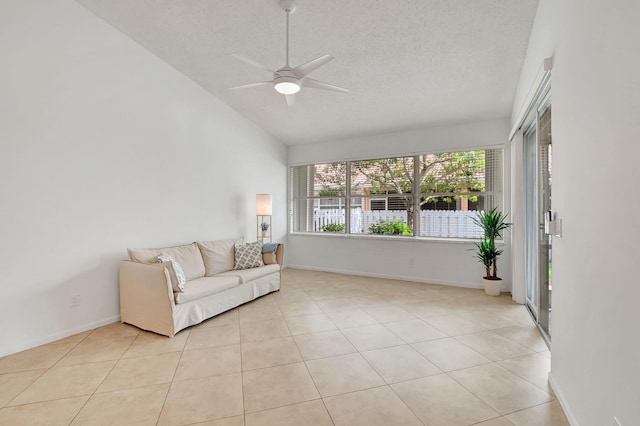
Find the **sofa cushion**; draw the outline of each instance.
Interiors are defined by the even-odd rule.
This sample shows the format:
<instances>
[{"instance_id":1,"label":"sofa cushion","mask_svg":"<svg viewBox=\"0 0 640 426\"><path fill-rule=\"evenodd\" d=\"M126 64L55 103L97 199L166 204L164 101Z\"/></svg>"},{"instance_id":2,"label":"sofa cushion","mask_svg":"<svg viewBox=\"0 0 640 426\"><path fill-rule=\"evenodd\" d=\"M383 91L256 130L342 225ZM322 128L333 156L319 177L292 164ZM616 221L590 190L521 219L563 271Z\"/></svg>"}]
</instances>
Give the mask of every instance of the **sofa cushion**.
<instances>
[{"instance_id":1,"label":"sofa cushion","mask_svg":"<svg viewBox=\"0 0 640 426\"><path fill-rule=\"evenodd\" d=\"M216 240L199 242L197 243L202 255L206 271L206 276L213 276L222 272L228 271L234 269L235 259L235 244L243 244L243 238L237 238L239 239Z\"/></svg>"},{"instance_id":2,"label":"sofa cushion","mask_svg":"<svg viewBox=\"0 0 640 426\"><path fill-rule=\"evenodd\" d=\"M235 246L235 261L234 270L240 270L264 266L262 255L262 244L258 242L241 245L237 244Z\"/></svg>"},{"instance_id":3,"label":"sofa cushion","mask_svg":"<svg viewBox=\"0 0 640 426\"><path fill-rule=\"evenodd\" d=\"M240 279L240 283L243 284L270 274L280 271L280 264L271 264L263 266L254 268L239 270L235 270L222 273L216 276L220 277L237 277Z\"/></svg>"},{"instance_id":4,"label":"sofa cushion","mask_svg":"<svg viewBox=\"0 0 640 426\"><path fill-rule=\"evenodd\" d=\"M166 263L168 267L170 273L172 286L174 292L180 292L184 291L186 279L183 270L180 265L172 256L168 255L159 255L157 258L158 263Z\"/></svg>"},{"instance_id":5,"label":"sofa cushion","mask_svg":"<svg viewBox=\"0 0 640 426\"><path fill-rule=\"evenodd\" d=\"M201 253L196 243L186 245L162 248L140 249L129 249L129 254L132 261L144 263L155 263L158 256L163 254L172 256L181 266L188 281L205 276L205 268Z\"/></svg>"},{"instance_id":6,"label":"sofa cushion","mask_svg":"<svg viewBox=\"0 0 640 426\"><path fill-rule=\"evenodd\" d=\"M204 277L195 279L189 282L184 291L179 293L174 293L175 302L178 304L185 303L204 297L221 292L230 288L236 287L240 284L240 280L238 277L230 276Z\"/></svg>"}]
</instances>

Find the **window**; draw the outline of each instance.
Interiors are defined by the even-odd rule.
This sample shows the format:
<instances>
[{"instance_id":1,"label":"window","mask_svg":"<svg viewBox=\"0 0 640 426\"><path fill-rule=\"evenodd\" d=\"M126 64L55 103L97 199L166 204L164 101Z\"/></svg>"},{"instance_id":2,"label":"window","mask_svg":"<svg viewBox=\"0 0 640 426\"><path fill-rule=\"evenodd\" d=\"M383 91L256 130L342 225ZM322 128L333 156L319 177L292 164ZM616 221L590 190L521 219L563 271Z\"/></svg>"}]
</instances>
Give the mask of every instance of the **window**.
<instances>
[{"instance_id":1,"label":"window","mask_svg":"<svg viewBox=\"0 0 640 426\"><path fill-rule=\"evenodd\" d=\"M472 222L477 211L497 207L502 210L503 152L500 148L468 151L442 153L296 166L290 167L290 185L291 207L290 228L291 232L370 234L448 238L480 238L483 232Z\"/></svg>"}]
</instances>

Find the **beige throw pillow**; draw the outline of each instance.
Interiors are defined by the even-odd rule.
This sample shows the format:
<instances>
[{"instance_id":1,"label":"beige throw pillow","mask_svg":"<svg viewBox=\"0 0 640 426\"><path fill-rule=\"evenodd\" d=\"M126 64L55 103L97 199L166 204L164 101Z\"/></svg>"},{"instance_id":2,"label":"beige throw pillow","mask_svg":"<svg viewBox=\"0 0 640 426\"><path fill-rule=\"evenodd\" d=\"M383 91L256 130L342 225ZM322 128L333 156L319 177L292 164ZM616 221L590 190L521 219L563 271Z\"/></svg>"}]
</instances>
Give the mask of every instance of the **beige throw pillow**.
<instances>
[{"instance_id":1,"label":"beige throw pillow","mask_svg":"<svg viewBox=\"0 0 640 426\"><path fill-rule=\"evenodd\" d=\"M239 245L243 243L243 238L231 239L207 241L199 242L197 243L203 258L207 277L213 276L223 272L229 271L234 269L235 261L235 244Z\"/></svg>"},{"instance_id":2,"label":"beige throw pillow","mask_svg":"<svg viewBox=\"0 0 640 426\"><path fill-rule=\"evenodd\" d=\"M156 263L158 255L166 254L172 256L180 265L184 272L186 280L191 280L205 276L205 268L202 256L196 243L195 243L179 246L162 248L142 249L129 249L128 251L132 261L144 263Z\"/></svg>"}]
</instances>

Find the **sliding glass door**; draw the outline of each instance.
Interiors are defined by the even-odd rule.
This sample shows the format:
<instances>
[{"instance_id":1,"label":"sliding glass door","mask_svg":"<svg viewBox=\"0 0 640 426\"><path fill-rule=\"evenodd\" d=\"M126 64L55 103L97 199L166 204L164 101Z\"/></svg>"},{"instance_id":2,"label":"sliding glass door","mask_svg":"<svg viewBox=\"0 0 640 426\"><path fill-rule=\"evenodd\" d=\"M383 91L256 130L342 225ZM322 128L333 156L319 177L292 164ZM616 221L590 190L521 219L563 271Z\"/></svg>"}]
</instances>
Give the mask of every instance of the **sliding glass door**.
<instances>
[{"instance_id":1,"label":"sliding glass door","mask_svg":"<svg viewBox=\"0 0 640 426\"><path fill-rule=\"evenodd\" d=\"M525 213L525 245L526 299L527 305L546 338L550 341L551 335L552 254L553 238L545 224L552 218L552 150L551 115L551 106L548 100L540 105L524 135L524 155L525 189L524 193Z\"/></svg>"},{"instance_id":2,"label":"sliding glass door","mask_svg":"<svg viewBox=\"0 0 640 426\"><path fill-rule=\"evenodd\" d=\"M537 122L534 121L524 135L525 187L524 195L525 213L525 269L526 291L526 303L537 322L539 307L539 287L537 284L539 271L538 270L538 233L539 231L538 222L537 159Z\"/></svg>"}]
</instances>

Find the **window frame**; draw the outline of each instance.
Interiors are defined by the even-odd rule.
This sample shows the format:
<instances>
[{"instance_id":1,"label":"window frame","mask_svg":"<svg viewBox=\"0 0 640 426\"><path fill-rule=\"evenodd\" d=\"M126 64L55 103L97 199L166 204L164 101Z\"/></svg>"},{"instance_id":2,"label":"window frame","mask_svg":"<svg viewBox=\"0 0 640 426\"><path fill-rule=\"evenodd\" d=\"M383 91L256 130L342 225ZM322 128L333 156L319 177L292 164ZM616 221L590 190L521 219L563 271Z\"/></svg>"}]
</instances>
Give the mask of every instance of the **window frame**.
<instances>
[{"instance_id":1,"label":"window frame","mask_svg":"<svg viewBox=\"0 0 640 426\"><path fill-rule=\"evenodd\" d=\"M288 192L287 197L289 205L287 223L287 235L316 236L334 238L367 238L403 241L425 241L459 243L475 242L482 238L429 236L420 236L420 219L413 221L412 235L408 236L398 235L379 235L362 232L351 232L351 220L352 198L369 199L370 201L376 198L387 198L385 205L389 202L388 197L396 194L352 194L352 162L369 161L406 157L414 157L413 178L413 192L405 194L413 199L413 209L418 213L421 209L421 203L422 193L420 187L421 182L419 178L419 157L423 155L432 155L480 151L496 150L500 152L500 164L495 173L489 178L500 183L500 191L446 192L428 193L429 196L440 198L444 197L467 196L472 194L477 196L494 197L499 196L499 201L495 204L501 207L505 206L505 188L507 187L505 179L505 157L506 149L504 145L489 145L485 146L466 147L440 151L416 152L395 155L391 154L372 157L352 158L345 160L338 160L291 164L288 165ZM303 166L307 167L322 164L341 164L345 165L346 173L344 184L344 195L322 196L313 195L299 198L293 197L293 168ZM297 231L292 229L295 213L295 205L300 202L333 198L343 198L344 202L343 208L345 228L344 232ZM487 178L485 174L485 188L487 184ZM502 244L504 240L495 241Z\"/></svg>"}]
</instances>

